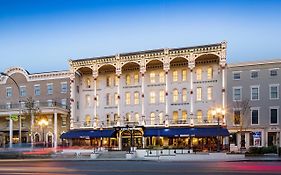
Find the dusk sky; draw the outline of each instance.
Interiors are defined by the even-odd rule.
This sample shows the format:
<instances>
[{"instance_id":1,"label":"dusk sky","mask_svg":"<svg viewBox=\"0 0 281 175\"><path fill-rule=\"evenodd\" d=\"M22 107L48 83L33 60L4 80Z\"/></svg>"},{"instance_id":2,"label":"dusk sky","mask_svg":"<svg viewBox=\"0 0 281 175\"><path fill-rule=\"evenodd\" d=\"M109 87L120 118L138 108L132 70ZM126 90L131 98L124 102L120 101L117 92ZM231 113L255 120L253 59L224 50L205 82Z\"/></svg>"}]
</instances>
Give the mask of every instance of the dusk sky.
<instances>
[{"instance_id":1,"label":"dusk sky","mask_svg":"<svg viewBox=\"0 0 281 175\"><path fill-rule=\"evenodd\" d=\"M126 1L108 0L97 0L93 1L79 0L58 0L54 1L48 0L0 0L0 72L13 66L20 66L32 73L68 69L68 59L76 59L108 55L119 53L151 49L164 48L184 47L217 43L224 40L228 42L227 58L229 63L258 60L281 58L281 1L277 0L220 1L178 0L130 0Z\"/></svg>"}]
</instances>

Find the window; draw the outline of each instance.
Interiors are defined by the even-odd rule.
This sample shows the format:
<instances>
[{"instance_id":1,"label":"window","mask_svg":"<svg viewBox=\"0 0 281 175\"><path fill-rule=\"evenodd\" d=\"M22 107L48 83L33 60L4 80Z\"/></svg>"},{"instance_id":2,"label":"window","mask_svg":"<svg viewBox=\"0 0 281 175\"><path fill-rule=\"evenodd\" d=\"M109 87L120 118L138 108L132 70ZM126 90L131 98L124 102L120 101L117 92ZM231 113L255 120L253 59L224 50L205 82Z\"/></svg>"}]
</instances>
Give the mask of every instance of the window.
<instances>
[{"instance_id":1,"label":"window","mask_svg":"<svg viewBox=\"0 0 281 175\"><path fill-rule=\"evenodd\" d=\"M159 101L160 103L164 103L165 101L165 91L164 90L160 90L159 93Z\"/></svg>"},{"instance_id":2,"label":"window","mask_svg":"<svg viewBox=\"0 0 281 175\"><path fill-rule=\"evenodd\" d=\"M159 81L160 83L164 83L165 81L165 73L164 72L160 72L159 75Z\"/></svg>"},{"instance_id":3,"label":"window","mask_svg":"<svg viewBox=\"0 0 281 175\"><path fill-rule=\"evenodd\" d=\"M53 93L53 85L54 84L51 83L47 84L47 93L48 95L52 95Z\"/></svg>"},{"instance_id":4,"label":"window","mask_svg":"<svg viewBox=\"0 0 281 175\"><path fill-rule=\"evenodd\" d=\"M139 96L139 92L134 92L134 103L135 105L139 104L140 101Z\"/></svg>"},{"instance_id":5,"label":"window","mask_svg":"<svg viewBox=\"0 0 281 175\"><path fill-rule=\"evenodd\" d=\"M182 112L182 122L186 123L187 121L187 112L188 111L184 110Z\"/></svg>"},{"instance_id":6,"label":"window","mask_svg":"<svg viewBox=\"0 0 281 175\"><path fill-rule=\"evenodd\" d=\"M130 113L126 113L126 122L130 122L131 120L131 114Z\"/></svg>"},{"instance_id":7,"label":"window","mask_svg":"<svg viewBox=\"0 0 281 175\"><path fill-rule=\"evenodd\" d=\"M163 112L160 112L159 115L159 124L163 124Z\"/></svg>"},{"instance_id":8,"label":"window","mask_svg":"<svg viewBox=\"0 0 281 175\"><path fill-rule=\"evenodd\" d=\"M106 78L106 86L109 87L112 85L111 82L111 77L109 76L107 77Z\"/></svg>"},{"instance_id":9,"label":"window","mask_svg":"<svg viewBox=\"0 0 281 175\"><path fill-rule=\"evenodd\" d=\"M62 117L62 127L66 127L67 124L66 117L62 116L61 119Z\"/></svg>"},{"instance_id":10,"label":"window","mask_svg":"<svg viewBox=\"0 0 281 175\"><path fill-rule=\"evenodd\" d=\"M197 68L196 73L196 79L198 80L202 80L202 69L201 68Z\"/></svg>"},{"instance_id":11,"label":"window","mask_svg":"<svg viewBox=\"0 0 281 175\"><path fill-rule=\"evenodd\" d=\"M179 90L175 89L173 91L173 101L174 103L178 102L178 91Z\"/></svg>"},{"instance_id":12,"label":"window","mask_svg":"<svg viewBox=\"0 0 281 175\"><path fill-rule=\"evenodd\" d=\"M212 123L213 120L212 111L210 108L207 113L207 119L208 123Z\"/></svg>"},{"instance_id":13,"label":"window","mask_svg":"<svg viewBox=\"0 0 281 175\"><path fill-rule=\"evenodd\" d=\"M7 87L6 90L6 97L12 97L12 87Z\"/></svg>"},{"instance_id":14,"label":"window","mask_svg":"<svg viewBox=\"0 0 281 175\"><path fill-rule=\"evenodd\" d=\"M233 115L234 125L240 125L241 121L240 110L237 110L237 109L233 111L234 114Z\"/></svg>"},{"instance_id":15,"label":"window","mask_svg":"<svg viewBox=\"0 0 281 175\"><path fill-rule=\"evenodd\" d=\"M196 99L197 101L201 101L202 99L202 88L201 87L197 87L196 92Z\"/></svg>"},{"instance_id":16,"label":"window","mask_svg":"<svg viewBox=\"0 0 281 175\"><path fill-rule=\"evenodd\" d=\"M34 85L34 92L35 96L40 96L40 92L41 94L40 89L40 85Z\"/></svg>"},{"instance_id":17,"label":"window","mask_svg":"<svg viewBox=\"0 0 281 175\"><path fill-rule=\"evenodd\" d=\"M65 110L67 106L66 102L66 99L61 99L61 105Z\"/></svg>"},{"instance_id":18,"label":"window","mask_svg":"<svg viewBox=\"0 0 281 175\"><path fill-rule=\"evenodd\" d=\"M86 127L90 127L91 119L90 115L86 115L85 120L85 125Z\"/></svg>"},{"instance_id":19,"label":"window","mask_svg":"<svg viewBox=\"0 0 281 175\"><path fill-rule=\"evenodd\" d=\"M187 102L187 89L185 87L182 91L182 102Z\"/></svg>"},{"instance_id":20,"label":"window","mask_svg":"<svg viewBox=\"0 0 281 175\"><path fill-rule=\"evenodd\" d=\"M251 86L251 100L259 100L259 86Z\"/></svg>"},{"instance_id":21,"label":"window","mask_svg":"<svg viewBox=\"0 0 281 175\"><path fill-rule=\"evenodd\" d=\"M150 119L151 123L149 124L154 125L155 125L155 113L152 112L150 115Z\"/></svg>"},{"instance_id":22,"label":"window","mask_svg":"<svg viewBox=\"0 0 281 175\"><path fill-rule=\"evenodd\" d=\"M137 113L135 113L135 122L139 122L140 120L139 114Z\"/></svg>"},{"instance_id":23,"label":"window","mask_svg":"<svg viewBox=\"0 0 281 175\"><path fill-rule=\"evenodd\" d=\"M47 100L48 107L53 107L53 101L51 100Z\"/></svg>"},{"instance_id":24,"label":"window","mask_svg":"<svg viewBox=\"0 0 281 175\"><path fill-rule=\"evenodd\" d=\"M198 123L202 123L202 121L203 115L201 110L198 110L197 113L197 121Z\"/></svg>"},{"instance_id":25,"label":"window","mask_svg":"<svg viewBox=\"0 0 281 175\"><path fill-rule=\"evenodd\" d=\"M171 123L176 124L178 123L178 111L173 111L173 122Z\"/></svg>"},{"instance_id":26,"label":"window","mask_svg":"<svg viewBox=\"0 0 281 175\"><path fill-rule=\"evenodd\" d=\"M233 72L233 80L240 80L240 73L242 72Z\"/></svg>"},{"instance_id":27,"label":"window","mask_svg":"<svg viewBox=\"0 0 281 175\"><path fill-rule=\"evenodd\" d=\"M259 109L252 109L251 112L251 121L252 125L258 125L259 123Z\"/></svg>"},{"instance_id":28,"label":"window","mask_svg":"<svg viewBox=\"0 0 281 175\"><path fill-rule=\"evenodd\" d=\"M279 114L278 108L274 107L276 108L271 107L270 110L270 124L278 124L278 112Z\"/></svg>"},{"instance_id":29,"label":"window","mask_svg":"<svg viewBox=\"0 0 281 175\"><path fill-rule=\"evenodd\" d=\"M111 96L108 92L106 95L106 105L109 106L111 105Z\"/></svg>"},{"instance_id":30,"label":"window","mask_svg":"<svg viewBox=\"0 0 281 175\"><path fill-rule=\"evenodd\" d=\"M87 88L91 88L91 82L90 78L87 78L86 81L86 86Z\"/></svg>"},{"instance_id":31,"label":"window","mask_svg":"<svg viewBox=\"0 0 281 175\"><path fill-rule=\"evenodd\" d=\"M114 85L117 86L118 86L119 80L118 76L115 76L114 81Z\"/></svg>"},{"instance_id":32,"label":"window","mask_svg":"<svg viewBox=\"0 0 281 175\"><path fill-rule=\"evenodd\" d=\"M126 85L130 85L131 83L131 79L130 75L127 74L125 77L126 77Z\"/></svg>"},{"instance_id":33,"label":"window","mask_svg":"<svg viewBox=\"0 0 281 175\"><path fill-rule=\"evenodd\" d=\"M178 72L177 71L173 71L172 74L172 78L173 82L179 81L178 80Z\"/></svg>"},{"instance_id":34,"label":"window","mask_svg":"<svg viewBox=\"0 0 281 175\"><path fill-rule=\"evenodd\" d=\"M76 107L79 111L80 106L79 101L77 101L76 103Z\"/></svg>"},{"instance_id":35,"label":"window","mask_svg":"<svg viewBox=\"0 0 281 175\"><path fill-rule=\"evenodd\" d=\"M150 83L155 83L156 82L155 79L155 72L151 72L150 75Z\"/></svg>"},{"instance_id":36,"label":"window","mask_svg":"<svg viewBox=\"0 0 281 175\"><path fill-rule=\"evenodd\" d=\"M67 93L67 82L62 82L61 85L61 93ZM78 87L79 87L79 86L78 85Z\"/></svg>"},{"instance_id":37,"label":"window","mask_svg":"<svg viewBox=\"0 0 281 175\"><path fill-rule=\"evenodd\" d=\"M271 69L270 71L270 75L271 77L279 75L278 74L278 69Z\"/></svg>"},{"instance_id":38,"label":"window","mask_svg":"<svg viewBox=\"0 0 281 175\"><path fill-rule=\"evenodd\" d=\"M139 84L139 75L140 74L136 73L134 75L134 83L135 85Z\"/></svg>"},{"instance_id":39,"label":"window","mask_svg":"<svg viewBox=\"0 0 281 175\"><path fill-rule=\"evenodd\" d=\"M242 87L233 87L233 101L241 101L242 99Z\"/></svg>"},{"instance_id":40,"label":"window","mask_svg":"<svg viewBox=\"0 0 281 175\"><path fill-rule=\"evenodd\" d=\"M182 81L186 81L187 79L187 71L188 70L184 69L182 71Z\"/></svg>"},{"instance_id":41,"label":"window","mask_svg":"<svg viewBox=\"0 0 281 175\"><path fill-rule=\"evenodd\" d=\"M106 121L108 127L109 125L110 127L111 123L110 114L108 114L106 115L106 119L107 123Z\"/></svg>"},{"instance_id":42,"label":"window","mask_svg":"<svg viewBox=\"0 0 281 175\"><path fill-rule=\"evenodd\" d=\"M125 99L126 105L130 105L130 100L131 96L130 98L130 92L126 92L125 95Z\"/></svg>"},{"instance_id":43,"label":"window","mask_svg":"<svg viewBox=\"0 0 281 175\"><path fill-rule=\"evenodd\" d=\"M20 95L21 97L25 97L26 95L26 86L20 86Z\"/></svg>"},{"instance_id":44,"label":"window","mask_svg":"<svg viewBox=\"0 0 281 175\"><path fill-rule=\"evenodd\" d=\"M207 72L207 76L208 80L214 79L213 78L213 68L212 67L208 67Z\"/></svg>"},{"instance_id":45,"label":"window","mask_svg":"<svg viewBox=\"0 0 281 175\"><path fill-rule=\"evenodd\" d=\"M270 99L279 99L279 84L275 85L270 85Z\"/></svg>"},{"instance_id":46,"label":"window","mask_svg":"<svg viewBox=\"0 0 281 175\"><path fill-rule=\"evenodd\" d=\"M86 101L86 107L90 107L91 105L91 99L90 95L86 95L86 99L85 97Z\"/></svg>"},{"instance_id":47,"label":"window","mask_svg":"<svg viewBox=\"0 0 281 175\"><path fill-rule=\"evenodd\" d=\"M251 77L252 79L257 78L258 78L258 71L251 71Z\"/></svg>"},{"instance_id":48,"label":"window","mask_svg":"<svg viewBox=\"0 0 281 175\"><path fill-rule=\"evenodd\" d=\"M152 104L156 103L156 99L155 95L156 95L154 91L151 91L150 94L150 103Z\"/></svg>"},{"instance_id":49,"label":"window","mask_svg":"<svg viewBox=\"0 0 281 175\"><path fill-rule=\"evenodd\" d=\"M207 90L207 98L208 100L212 100L213 96L213 87L208 87Z\"/></svg>"},{"instance_id":50,"label":"window","mask_svg":"<svg viewBox=\"0 0 281 175\"><path fill-rule=\"evenodd\" d=\"M117 105L118 105L118 94L116 92L114 95L114 104Z\"/></svg>"}]
</instances>

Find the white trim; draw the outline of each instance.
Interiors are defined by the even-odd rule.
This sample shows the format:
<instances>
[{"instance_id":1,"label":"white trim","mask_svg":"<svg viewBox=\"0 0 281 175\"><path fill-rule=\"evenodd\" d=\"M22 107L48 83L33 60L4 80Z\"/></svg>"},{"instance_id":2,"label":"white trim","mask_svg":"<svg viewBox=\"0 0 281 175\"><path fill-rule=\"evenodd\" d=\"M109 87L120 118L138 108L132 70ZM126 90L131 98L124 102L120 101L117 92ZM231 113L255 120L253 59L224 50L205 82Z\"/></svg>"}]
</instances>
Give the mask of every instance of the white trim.
<instances>
[{"instance_id":1,"label":"white trim","mask_svg":"<svg viewBox=\"0 0 281 175\"><path fill-rule=\"evenodd\" d=\"M61 86L60 87L60 92L64 94L66 94L68 90L68 85L66 81L62 82L60 82ZM62 85L65 84L66 84L67 88L66 87L66 92L63 92L62 89Z\"/></svg>"},{"instance_id":2,"label":"white trim","mask_svg":"<svg viewBox=\"0 0 281 175\"><path fill-rule=\"evenodd\" d=\"M253 126L259 125L260 123L260 107L251 107L250 110L251 124ZM252 121L252 112L253 110L257 110L258 112L258 124L253 124Z\"/></svg>"},{"instance_id":3,"label":"white trim","mask_svg":"<svg viewBox=\"0 0 281 175\"><path fill-rule=\"evenodd\" d=\"M260 70L250 70L250 79L255 79L259 78L259 74ZM255 72L257 72L257 77L252 77L252 73Z\"/></svg>"},{"instance_id":4,"label":"white trim","mask_svg":"<svg viewBox=\"0 0 281 175\"><path fill-rule=\"evenodd\" d=\"M278 72L279 68L270 68L269 70L268 68L268 73L269 77L277 77L278 76ZM277 71L277 75L275 76L271 76L271 72L272 70L276 70Z\"/></svg>"},{"instance_id":5,"label":"white trim","mask_svg":"<svg viewBox=\"0 0 281 175\"><path fill-rule=\"evenodd\" d=\"M260 100L260 87L259 89L260 85L251 85L250 88L251 97L251 101L256 101ZM258 88L258 99L253 99L252 94L252 89L254 88Z\"/></svg>"},{"instance_id":6,"label":"white trim","mask_svg":"<svg viewBox=\"0 0 281 175\"><path fill-rule=\"evenodd\" d=\"M232 80L237 80L235 81L241 80L241 75L242 71L232 71ZM239 73L240 74L240 78L239 79L235 79L234 76L235 73Z\"/></svg>"},{"instance_id":7,"label":"white trim","mask_svg":"<svg viewBox=\"0 0 281 175\"><path fill-rule=\"evenodd\" d=\"M279 108L281 107L277 106L270 106L269 109L269 125L272 125L270 126L275 125L279 125ZM277 123L271 123L271 109L277 109Z\"/></svg>"},{"instance_id":8,"label":"white trim","mask_svg":"<svg viewBox=\"0 0 281 175\"><path fill-rule=\"evenodd\" d=\"M234 102L238 101L242 101L242 88L244 87L240 86L236 86L231 88L233 89L232 92L232 98ZM234 99L235 96L234 97L235 92L235 89L240 89L240 99L239 100L235 100L235 97Z\"/></svg>"},{"instance_id":9,"label":"white trim","mask_svg":"<svg viewBox=\"0 0 281 175\"><path fill-rule=\"evenodd\" d=\"M279 98L279 84L269 84L269 99L272 100L278 100ZM272 98L271 95L271 87L277 87L277 98Z\"/></svg>"}]
</instances>

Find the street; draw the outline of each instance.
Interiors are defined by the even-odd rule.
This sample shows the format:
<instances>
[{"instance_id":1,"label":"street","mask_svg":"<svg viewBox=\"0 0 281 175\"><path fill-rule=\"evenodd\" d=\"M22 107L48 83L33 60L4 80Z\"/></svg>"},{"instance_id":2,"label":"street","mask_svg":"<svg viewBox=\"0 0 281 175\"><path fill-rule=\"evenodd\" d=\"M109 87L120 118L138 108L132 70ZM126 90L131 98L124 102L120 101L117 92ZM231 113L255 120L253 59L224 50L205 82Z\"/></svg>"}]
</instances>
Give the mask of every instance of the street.
<instances>
[{"instance_id":1,"label":"street","mask_svg":"<svg viewBox=\"0 0 281 175\"><path fill-rule=\"evenodd\" d=\"M59 175L68 174L76 174L85 175L89 174L108 175L131 175L154 174L169 175L176 174L180 175L193 174L250 174L280 174L281 170L281 162L211 162L168 162L146 161L81 161L77 160L71 161L27 160L1 160L0 165L0 174L38 174L42 175L53 174Z\"/></svg>"}]
</instances>

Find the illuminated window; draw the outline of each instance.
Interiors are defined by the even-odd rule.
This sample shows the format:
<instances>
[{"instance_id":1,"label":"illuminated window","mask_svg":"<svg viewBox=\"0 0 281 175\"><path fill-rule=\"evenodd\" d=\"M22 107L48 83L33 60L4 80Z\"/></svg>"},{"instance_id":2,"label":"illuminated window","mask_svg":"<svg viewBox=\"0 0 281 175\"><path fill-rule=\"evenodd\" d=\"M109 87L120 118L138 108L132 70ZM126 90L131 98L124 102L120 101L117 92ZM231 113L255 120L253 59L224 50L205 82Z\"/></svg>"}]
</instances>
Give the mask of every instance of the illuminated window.
<instances>
[{"instance_id":1,"label":"illuminated window","mask_svg":"<svg viewBox=\"0 0 281 175\"><path fill-rule=\"evenodd\" d=\"M90 78L87 78L86 81L86 86L87 88L91 88L91 82Z\"/></svg>"},{"instance_id":2,"label":"illuminated window","mask_svg":"<svg viewBox=\"0 0 281 175\"><path fill-rule=\"evenodd\" d=\"M150 115L150 116L151 123L149 124L154 125L155 123L155 113L152 112Z\"/></svg>"},{"instance_id":3,"label":"illuminated window","mask_svg":"<svg viewBox=\"0 0 281 175\"><path fill-rule=\"evenodd\" d=\"M126 122L130 122L131 120L131 114L130 113L126 113Z\"/></svg>"},{"instance_id":4,"label":"illuminated window","mask_svg":"<svg viewBox=\"0 0 281 175\"><path fill-rule=\"evenodd\" d=\"M139 122L140 120L139 114L137 113L135 113L135 122Z\"/></svg>"},{"instance_id":5,"label":"illuminated window","mask_svg":"<svg viewBox=\"0 0 281 175\"><path fill-rule=\"evenodd\" d=\"M173 122L174 124L178 123L178 112L177 111L173 111Z\"/></svg>"},{"instance_id":6,"label":"illuminated window","mask_svg":"<svg viewBox=\"0 0 281 175\"><path fill-rule=\"evenodd\" d=\"M207 98L208 100L212 100L213 96L213 87L208 87L207 90Z\"/></svg>"},{"instance_id":7,"label":"illuminated window","mask_svg":"<svg viewBox=\"0 0 281 175\"><path fill-rule=\"evenodd\" d=\"M173 101L174 103L178 102L178 91L179 90L175 89L173 91Z\"/></svg>"},{"instance_id":8,"label":"illuminated window","mask_svg":"<svg viewBox=\"0 0 281 175\"><path fill-rule=\"evenodd\" d=\"M187 89L185 87L182 91L182 102L187 102Z\"/></svg>"},{"instance_id":9,"label":"illuminated window","mask_svg":"<svg viewBox=\"0 0 281 175\"><path fill-rule=\"evenodd\" d=\"M114 95L114 101L115 103L113 104L118 105L118 94L116 92Z\"/></svg>"},{"instance_id":10,"label":"illuminated window","mask_svg":"<svg viewBox=\"0 0 281 175\"><path fill-rule=\"evenodd\" d=\"M136 86L139 82L139 75L140 74L136 73L134 75L134 83Z\"/></svg>"},{"instance_id":11,"label":"illuminated window","mask_svg":"<svg viewBox=\"0 0 281 175\"><path fill-rule=\"evenodd\" d=\"M131 84L131 80L130 75L127 74L125 77L126 77L126 85L130 85Z\"/></svg>"},{"instance_id":12,"label":"illuminated window","mask_svg":"<svg viewBox=\"0 0 281 175\"><path fill-rule=\"evenodd\" d=\"M86 95L86 107L90 107L91 105L91 99L90 95Z\"/></svg>"},{"instance_id":13,"label":"illuminated window","mask_svg":"<svg viewBox=\"0 0 281 175\"><path fill-rule=\"evenodd\" d=\"M164 83L165 81L165 73L164 72L160 72L159 75L159 81L160 83Z\"/></svg>"},{"instance_id":14,"label":"illuminated window","mask_svg":"<svg viewBox=\"0 0 281 175\"><path fill-rule=\"evenodd\" d=\"M184 69L182 71L182 81L186 81L187 79L187 71L188 70Z\"/></svg>"},{"instance_id":15,"label":"illuminated window","mask_svg":"<svg viewBox=\"0 0 281 175\"><path fill-rule=\"evenodd\" d=\"M201 101L202 99L202 88L201 87L197 87L196 92L196 99L197 101Z\"/></svg>"},{"instance_id":16,"label":"illuminated window","mask_svg":"<svg viewBox=\"0 0 281 175\"><path fill-rule=\"evenodd\" d=\"M126 105L130 105L130 92L126 92L125 95L125 99Z\"/></svg>"},{"instance_id":17,"label":"illuminated window","mask_svg":"<svg viewBox=\"0 0 281 175\"><path fill-rule=\"evenodd\" d=\"M164 103L165 101L165 91L164 90L160 90L159 93L159 101L160 103Z\"/></svg>"},{"instance_id":18,"label":"illuminated window","mask_svg":"<svg viewBox=\"0 0 281 175\"><path fill-rule=\"evenodd\" d=\"M134 104L137 104L135 105L139 104L139 100L140 102L139 97L139 92L134 92Z\"/></svg>"},{"instance_id":19,"label":"illuminated window","mask_svg":"<svg viewBox=\"0 0 281 175\"><path fill-rule=\"evenodd\" d=\"M159 115L159 124L163 124L164 123L163 120L163 112L160 112Z\"/></svg>"},{"instance_id":20,"label":"illuminated window","mask_svg":"<svg viewBox=\"0 0 281 175\"><path fill-rule=\"evenodd\" d=\"M109 76L107 77L106 78L106 86L108 87L112 86L112 80L110 76Z\"/></svg>"},{"instance_id":21,"label":"illuminated window","mask_svg":"<svg viewBox=\"0 0 281 175\"><path fill-rule=\"evenodd\" d=\"M187 121L187 112L188 111L184 110L182 112L182 120L185 124Z\"/></svg>"},{"instance_id":22,"label":"illuminated window","mask_svg":"<svg viewBox=\"0 0 281 175\"><path fill-rule=\"evenodd\" d=\"M111 105L111 96L108 92L106 95L106 105L109 106Z\"/></svg>"},{"instance_id":23,"label":"illuminated window","mask_svg":"<svg viewBox=\"0 0 281 175\"><path fill-rule=\"evenodd\" d=\"M202 69L201 68L197 68L196 73L196 79L198 80L202 80Z\"/></svg>"},{"instance_id":24,"label":"illuminated window","mask_svg":"<svg viewBox=\"0 0 281 175\"><path fill-rule=\"evenodd\" d=\"M155 102L156 104L156 95L154 91L151 91L150 94L150 103L154 104Z\"/></svg>"},{"instance_id":25,"label":"illuminated window","mask_svg":"<svg viewBox=\"0 0 281 175\"><path fill-rule=\"evenodd\" d=\"M156 82L155 79L155 75L156 77L155 72L151 72L150 75L150 83L155 83Z\"/></svg>"},{"instance_id":26,"label":"illuminated window","mask_svg":"<svg viewBox=\"0 0 281 175\"><path fill-rule=\"evenodd\" d=\"M207 72L207 76L208 80L214 79L213 78L213 68L212 67L208 67Z\"/></svg>"},{"instance_id":27,"label":"illuminated window","mask_svg":"<svg viewBox=\"0 0 281 175\"><path fill-rule=\"evenodd\" d=\"M212 123L213 119L212 112L212 110L208 110L207 115L207 119L208 123Z\"/></svg>"},{"instance_id":28,"label":"illuminated window","mask_svg":"<svg viewBox=\"0 0 281 175\"><path fill-rule=\"evenodd\" d=\"M203 115L201 110L198 110L197 113L197 121L198 123L202 123L202 119Z\"/></svg>"},{"instance_id":29,"label":"illuminated window","mask_svg":"<svg viewBox=\"0 0 281 175\"><path fill-rule=\"evenodd\" d=\"M178 72L177 71L173 71L172 74L173 82L179 81L178 80Z\"/></svg>"},{"instance_id":30,"label":"illuminated window","mask_svg":"<svg viewBox=\"0 0 281 175\"><path fill-rule=\"evenodd\" d=\"M86 115L85 119L85 123L86 127L90 127L91 122L91 118L90 115Z\"/></svg>"}]
</instances>

